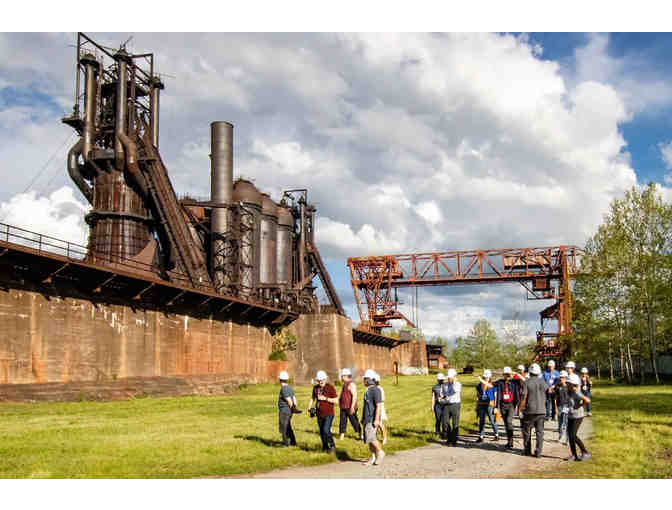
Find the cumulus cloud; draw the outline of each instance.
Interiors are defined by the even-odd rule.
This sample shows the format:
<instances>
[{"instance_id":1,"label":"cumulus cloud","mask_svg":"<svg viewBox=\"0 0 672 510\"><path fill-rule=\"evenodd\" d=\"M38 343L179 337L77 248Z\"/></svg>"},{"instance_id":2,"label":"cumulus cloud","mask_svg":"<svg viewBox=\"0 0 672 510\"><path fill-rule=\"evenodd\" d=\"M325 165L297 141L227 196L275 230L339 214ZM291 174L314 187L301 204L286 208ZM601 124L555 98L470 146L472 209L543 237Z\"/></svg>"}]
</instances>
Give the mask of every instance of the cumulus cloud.
<instances>
[{"instance_id":1,"label":"cumulus cloud","mask_svg":"<svg viewBox=\"0 0 672 510\"><path fill-rule=\"evenodd\" d=\"M608 54L605 36L591 36L586 46L577 50L571 66L540 58L544 49L524 36L478 34L135 34L132 50L155 50L157 69L169 75L162 98L161 151L177 192L209 196L209 122L224 119L234 123L234 170L279 200L283 189L307 188L318 209L317 242L330 267L345 267L346 256L437 250L582 244L599 223L611 200L637 182L620 127L648 105L672 100L668 85L655 78L632 80L633 56L614 58ZM0 83L13 87L37 87L61 106L72 91L70 36L38 34L27 37L3 34L0 39ZM32 175L68 130L58 120L61 113L38 106L0 109L0 159L6 167L8 197L24 188L26 175ZM444 293L422 307L431 331L463 331L477 314L497 318L496 309L507 309L511 296L498 286L486 307L482 295L472 305ZM102 43L112 47L128 37L124 34L94 34ZM65 180L65 149L58 162ZM53 231L57 227L45 223L34 226ZM15 221L25 224L25 218L15 214ZM43 217L57 220L57 212ZM346 282L345 268L339 280Z\"/></svg>"},{"instance_id":2,"label":"cumulus cloud","mask_svg":"<svg viewBox=\"0 0 672 510\"><path fill-rule=\"evenodd\" d=\"M84 220L84 216L90 208L75 196L73 189L65 185L47 196L38 196L35 191L15 195L10 200L0 203L0 217L4 223L37 233L46 235L50 237L84 246L87 240L88 228ZM28 240L17 238L9 240L22 245ZM33 238L30 234L25 233L26 238ZM60 242L54 245L61 246Z\"/></svg>"}]
</instances>

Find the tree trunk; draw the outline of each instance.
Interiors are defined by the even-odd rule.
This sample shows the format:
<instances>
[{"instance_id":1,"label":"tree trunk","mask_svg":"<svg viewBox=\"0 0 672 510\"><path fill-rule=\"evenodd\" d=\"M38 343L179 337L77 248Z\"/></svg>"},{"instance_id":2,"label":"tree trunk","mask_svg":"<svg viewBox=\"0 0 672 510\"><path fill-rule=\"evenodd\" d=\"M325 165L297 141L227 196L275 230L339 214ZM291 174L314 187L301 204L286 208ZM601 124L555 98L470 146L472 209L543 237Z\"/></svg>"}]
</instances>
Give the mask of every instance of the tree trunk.
<instances>
[{"instance_id":1,"label":"tree trunk","mask_svg":"<svg viewBox=\"0 0 672 510\"><path fill-rule=\"evenodd\" d=\"M599 381L600 379L600 369L599 360L596 364L597 378Z\"/></svg>"},{"instance_id":2,"label":"tree trunk","mask_svg":"<svg viewBox=\"0 0 672 510\"><path fill-rule=\"evenodd\" d=\"M655 333L655 325L653 313L652 313L647 310L649 340L651 353L651 361L656 383L659 384L660 382L659 376L657 368L657 363Z\"/></svg>"},{"instance_id":3,"label":"tree trunk","mask_svg":"<svg viewBox=\"0 0 672 510\"><path fill-rule=\"evenodd\" d=\"M613 356L612 351L612 346L610 341L609 343L609 363L610 375L610 379L613 383L614 379Z\"/></svg>"},{"instance_id":4,"label":"tree trunk","mask_svg":"<svg viewBox=\"0 0 672 510\"><path fill-rule=\"evenodd\" d=\"M631 352L630 345L629 341L626 346L627 348L627 354L629 362L630 370L634 381L634 369Z\"/></svg>"}]
</instances>

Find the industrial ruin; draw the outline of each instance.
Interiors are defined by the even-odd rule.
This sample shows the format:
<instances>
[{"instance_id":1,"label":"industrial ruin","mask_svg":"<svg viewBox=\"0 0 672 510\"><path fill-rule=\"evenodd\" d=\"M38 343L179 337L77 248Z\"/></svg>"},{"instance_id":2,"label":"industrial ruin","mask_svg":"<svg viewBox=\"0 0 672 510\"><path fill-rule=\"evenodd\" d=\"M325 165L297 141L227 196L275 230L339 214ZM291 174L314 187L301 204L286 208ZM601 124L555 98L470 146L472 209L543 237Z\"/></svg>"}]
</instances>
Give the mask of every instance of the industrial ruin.
<instances>
[{"instance_id":1,"label":"industrial ruin","mask_svg":"<svg viewBox=\"0 0 672 510\"><path fill-rule=\"evenodd\" d=\"M155 69L153 53L130 54L123 45L117 51L106 48L80 32L76 46L75 103L71 114L62 120L80 136L67 155L67 172L92 209L85 218L90 230L86 247L7 225L0 225L0 314L0 398L23 400L71 398L83 392L103 398L141 393L170 394L219 392L241 382L272 381L281 365L295 374L298 381L308 381L316 368L326 369L333 378L341 367L351 367L356 371L371 367L386 375L396 370L422 370L426 365L425 344L384 337L379 329L352 329L314 241L316 207L308 201L308 190L289 189L276 201L245 178L234 179L233 125L219 120L211 123L211 194L209 199L178 198L159 152L160 97L165 87ZM297 337L296 348L283 363L268 361L274 336L285 326ZM318 277L330 303L320 306L315 294L314 277Z\"/></svg>"}]
</instances>

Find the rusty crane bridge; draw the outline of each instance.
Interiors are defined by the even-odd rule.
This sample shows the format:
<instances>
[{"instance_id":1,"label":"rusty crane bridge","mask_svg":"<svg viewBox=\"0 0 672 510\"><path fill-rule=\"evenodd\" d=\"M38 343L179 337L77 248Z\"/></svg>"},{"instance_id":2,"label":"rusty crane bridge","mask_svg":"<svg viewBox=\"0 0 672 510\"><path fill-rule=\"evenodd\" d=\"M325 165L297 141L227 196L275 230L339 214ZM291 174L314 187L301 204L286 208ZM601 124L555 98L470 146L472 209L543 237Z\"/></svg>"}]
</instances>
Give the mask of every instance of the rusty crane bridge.
<instances>
[{"instance_id":1,"label":"rusty crane bridge","mask_svg":"<svg viewBox=\"0 0 672 510\"><path fill-rule=\"evenodd\" d=\"M396 289L407 287L503 283L519 282L526 290L527 299L541 300L546 298L555 302L540 312L542 329L537 332L536 354L538 359L551 357L560 358L571 355L571 306L572 296L570 282L577 271L579 257L583 251L575 246L553 246L532 248L452 251L348 258L347 263L350 271L353 290L361 321L360 328L380 334L383 329L391 326L390 320L401 319L412 327L416 327L398 308ZM557 332L545 332L544 327L547 320L554 320L558 322Z\"/></svg>"}]
</instances>

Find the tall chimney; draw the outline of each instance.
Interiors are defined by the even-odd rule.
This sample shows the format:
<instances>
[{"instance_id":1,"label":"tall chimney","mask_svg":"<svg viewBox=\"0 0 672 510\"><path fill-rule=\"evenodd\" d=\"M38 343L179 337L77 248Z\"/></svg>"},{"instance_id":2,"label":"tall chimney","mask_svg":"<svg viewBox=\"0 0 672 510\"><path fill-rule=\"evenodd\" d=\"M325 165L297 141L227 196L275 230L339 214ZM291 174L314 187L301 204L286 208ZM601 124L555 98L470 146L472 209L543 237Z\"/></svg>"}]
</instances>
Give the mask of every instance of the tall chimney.
<instances>
[{"instance_id":1,"label":"tall chimney","mask_svg":"<svg viewBox=\"0 0 672 510\"><path fill-rule=\"evenodd\" d=\"M225 236L230 236L232 218L228 206L232 204L233 186L233 125L224 121L211 122L211 200L213 204L211 220L211 230L212 234L211 255L213 278L216 290L220 293L224 292L232 283L232 272L235 266L235 261L230 260L231 256L227 251L227 240Z\"/></svg>"}]
</instances>

